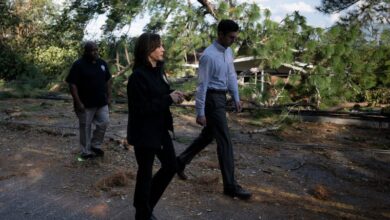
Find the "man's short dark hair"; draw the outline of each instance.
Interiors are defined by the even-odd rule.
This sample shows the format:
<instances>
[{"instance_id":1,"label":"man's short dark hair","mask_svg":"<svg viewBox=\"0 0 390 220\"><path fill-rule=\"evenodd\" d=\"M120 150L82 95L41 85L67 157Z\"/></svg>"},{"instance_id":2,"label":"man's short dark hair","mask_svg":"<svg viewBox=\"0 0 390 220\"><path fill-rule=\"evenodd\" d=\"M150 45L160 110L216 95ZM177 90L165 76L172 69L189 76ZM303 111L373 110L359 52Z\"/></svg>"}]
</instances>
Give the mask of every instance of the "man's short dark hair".
<instances>
[{"instance_id":1,"label":"man's short dark hair","mask_svg":"<svg viewBox=\"0 0 390 220\"><path fill-rule=\"evenodd\" d=\"M97 45L94 41L87 41L85 42L84 43L84 53L85 51L89 51L93 48L98 46Z\"/></svg>"},{"instance_id":2,"label":"man's short dark hair","mask_svg":"<svg viewBox=\"0 0 390 220\"><path fill-rule=\"evenodd\" d=\"M220 21L218 25L218 33L221 32L225 35L228 33L232 32L236 32L239 31L239 27L237 23L232 20L228 19L224 19Z\"/></svg>"}]
</instances>

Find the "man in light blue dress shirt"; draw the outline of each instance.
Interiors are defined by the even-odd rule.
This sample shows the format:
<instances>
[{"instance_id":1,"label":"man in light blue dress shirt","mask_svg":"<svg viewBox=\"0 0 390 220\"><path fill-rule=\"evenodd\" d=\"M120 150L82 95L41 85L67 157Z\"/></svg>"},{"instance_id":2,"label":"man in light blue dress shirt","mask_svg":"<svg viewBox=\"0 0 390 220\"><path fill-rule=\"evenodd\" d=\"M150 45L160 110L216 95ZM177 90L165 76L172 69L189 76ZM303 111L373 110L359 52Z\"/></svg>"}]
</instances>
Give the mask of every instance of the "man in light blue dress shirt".
<instances>
[{"instance_id":1,"label":"man in light blue dress shirt","mask_svg":"<svg viewBox=\"0 0 390 220\"><path fill-rule=\"evenodd\" d=\"M198 74L198 83L196 97L196 113L197 115L196 122L203 126L202 132L182 154L177 157L179 167L178 176L183 180L188 179L184 172L185 166L190 163L194 156L206 147L215 138L217 142L217 150L219 163L223 179L224 189L224 194L233 197L237 197L241 199L250 199L251 193L242 188L235 180L233 150L228 127L226 115L226 93L229 92L234 99L237 112L241 112L242 108L239 97L236 72L233 63L234 58L232 50L230 47L234 42L238 35L239 26L233 20L222 20L218 25L218 37L204 52L200 60Z\"/></svg>"}]
</instances>

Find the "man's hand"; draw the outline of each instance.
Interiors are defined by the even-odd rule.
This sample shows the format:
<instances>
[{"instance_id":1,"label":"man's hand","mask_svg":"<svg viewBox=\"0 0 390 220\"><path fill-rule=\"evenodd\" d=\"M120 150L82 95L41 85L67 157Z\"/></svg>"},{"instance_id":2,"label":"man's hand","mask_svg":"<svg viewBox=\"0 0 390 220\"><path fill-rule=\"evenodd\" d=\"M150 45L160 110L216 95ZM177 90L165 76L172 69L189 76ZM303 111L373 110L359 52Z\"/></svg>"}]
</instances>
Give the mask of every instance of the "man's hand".
<instances>
[{"instance_id":1,"label":"man's hand","mask_svg":"<svg viewBox=\"0 0 390 220\"><path fill-rule=\"evenodd\" d=\"M75 102L75 110L78 112L85 112L85 105L84 107L83 103L79 102Z\"/></svg>"},{"instance_id":2,"label":"man's hand","mask_svg":"<svg viewBox=\"0 0 390 220\"><path fill-rule=\"evenodd\" d=\"M236 107L236 111L239 112L243 111L242 110L242 106L241 101L239 101L235 103Z\"/></svg>"},{"instance_id":3,"label":"man's hand","mask_svg":"<svg viewBox=\"0 0 390 220\"><path fill-rule=\"evenodd\" d=\"M196 121L196 123L202 126L206 126L207 123L206 118L205 116L197 116Z\"/></svg>"},{"instance_id":4,"label":"man's hand","mask_svg":"<svg viewBox=\"0 0 390 220\"><path fill-rule=\"evenodd\" d=\"M78 89L76 85L71 83L70 82L69 86L71 94L73 98L74 106L76 112L85 112L85 107L81 101L78 94Z\"/></svg>"},{"instance_id":5,"label":"man's hand","mask_svg":"<svg viewBox=\"0 0 390 220\"><path fill-rule=\"evenodd\" d=\"M107 98L108 106L111 108L112 99L111 96L108 96Z\"/></svg>"}]
</instances>

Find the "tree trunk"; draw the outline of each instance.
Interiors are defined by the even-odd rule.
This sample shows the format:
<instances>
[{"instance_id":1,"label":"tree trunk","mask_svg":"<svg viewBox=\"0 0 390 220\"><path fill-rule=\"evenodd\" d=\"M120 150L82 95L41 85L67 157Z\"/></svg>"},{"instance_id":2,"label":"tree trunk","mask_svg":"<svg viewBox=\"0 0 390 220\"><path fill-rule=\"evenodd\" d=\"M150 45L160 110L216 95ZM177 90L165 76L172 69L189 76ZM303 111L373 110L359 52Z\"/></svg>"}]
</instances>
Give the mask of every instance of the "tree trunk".
<instances>
[{"instance_id":1,"label":"tree trunk","mask_svg":"<svg viewBox=\"0 0 390 220\"><path fill-rule=\"evenodd\" d=\"M117 71L120 72L119 56L118 50L117 48L116 51L116 63Z\"/></svg>"},{"instance_id":2,"label":"tree trunk","mask_svg":"<svg viewBox=\"0 0 390 220\"><path fill-rule=\"evenodd\" d=\"M131 63L128 51L127 46L125 46L125 51L126 59L129 66Z\"/></svg>"}]
</instances>

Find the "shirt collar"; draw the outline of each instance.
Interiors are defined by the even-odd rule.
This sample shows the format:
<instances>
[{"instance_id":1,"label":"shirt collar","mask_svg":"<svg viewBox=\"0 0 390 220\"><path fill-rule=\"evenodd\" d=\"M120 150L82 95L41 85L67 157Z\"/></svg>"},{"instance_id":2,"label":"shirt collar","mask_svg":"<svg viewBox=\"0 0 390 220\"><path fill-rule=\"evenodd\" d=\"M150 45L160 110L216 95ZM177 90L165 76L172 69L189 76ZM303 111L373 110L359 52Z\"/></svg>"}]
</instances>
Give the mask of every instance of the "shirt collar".
<instances>
[{"instance_id":1,"label":"shirt collar","mask_svg":"<svg viewBox=\"0 0 390 220\"><path fill-rule=\"evenodd\" d=\"M228 49L224 47L215 40L213 43L213 44L216 48L217 50L221 52L224 52Z\"/></svg>"}]
</instances>

